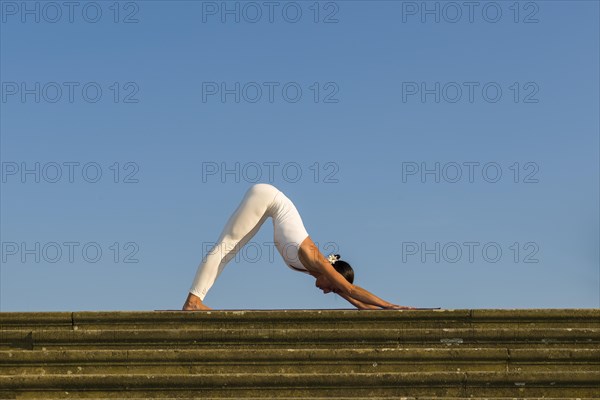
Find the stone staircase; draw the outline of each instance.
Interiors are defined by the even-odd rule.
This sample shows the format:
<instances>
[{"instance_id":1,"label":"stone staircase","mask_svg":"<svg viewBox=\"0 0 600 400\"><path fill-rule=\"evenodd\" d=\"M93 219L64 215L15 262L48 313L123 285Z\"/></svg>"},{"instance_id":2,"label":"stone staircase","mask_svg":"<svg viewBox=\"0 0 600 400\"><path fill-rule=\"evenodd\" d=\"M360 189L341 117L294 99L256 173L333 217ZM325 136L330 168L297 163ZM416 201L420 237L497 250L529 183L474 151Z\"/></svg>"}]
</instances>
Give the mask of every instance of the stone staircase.
<instances>
[{"instance_id":1,"label":"stone staircase","mask_svg":"<svg viewBox=\"0 0 600 400\"><path fill-rule=\"evenodd\" d=\"M0 399L56 399L61 398L110 399L140 398L331 399L453 399L600 399L600 309L533 309L511 310L476 309L472 310L412 310L408 311L308 310L219 311L205 312L157 311L121 312L0 312Z\"/></svg>"}]
</instances>

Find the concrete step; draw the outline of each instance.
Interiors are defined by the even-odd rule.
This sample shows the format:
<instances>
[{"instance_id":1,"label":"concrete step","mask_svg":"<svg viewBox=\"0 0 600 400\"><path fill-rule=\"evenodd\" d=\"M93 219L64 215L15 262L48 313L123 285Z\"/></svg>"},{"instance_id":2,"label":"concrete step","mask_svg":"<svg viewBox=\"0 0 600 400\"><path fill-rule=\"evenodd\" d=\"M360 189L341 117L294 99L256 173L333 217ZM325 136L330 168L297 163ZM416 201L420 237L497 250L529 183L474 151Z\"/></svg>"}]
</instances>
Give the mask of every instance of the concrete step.
<instances>
[{"instance_id":1,"label":"concrete step","mask_svg":"<svg viewBox=\"0 0 600 400\"><path fill-rule=\"evenodd\" d=\"M215 398L345 398L468 399L599 398L600 366L600 310L447 310L425 311L289 310L189 312L104 312L0 313L0 398L56 399L61 398Z\"/></svg>"},{"instance_id":2,"label":"concrete step","mask_svg":"<svg viewBox=\"0 0 600 400\"><path fill-rule=\"evenodd\" d=\"M22 350L0 351L0 375L67 374L156 374L160 373L173 374L191 373L196 374L251 373L328 373L407 372L452 372L456 371L471 372L484 371L507 372L519 372L598 371L600 367L600 349L514 349L492 348L441 349L437 348L409 349L390 348L384 349L369 349L338 348L334 349L242 349L233 351L215 349L101 350Z\"/></svg>"},{"instance_id":3,"label":"concrete step","mask_svg":"<svg viewBox=\"0 0 600 400\"><path fill-rule=\"evenodd\" d=\"M453 397L407 396L393 397L396 400L597 400L597 397L579 397L575 398L571 397ZM280 400L357 400L357 397L340 397L337 396L333 397L276 397ZM176 400L198 400L198 397L164 397L161 395L156 396L149 392L146 398L178 399ZM84 397L88 400L111 400L125 398L116 393L115 397ZM21 394L19 398L24 399L37 400L46 399L47 397L37 397L32 393ZM390 400L392 397L369 397L370 400ZM244 400L264 400L266 397L244 397ZM203 400L214 400L221 399L224 397L202 397ZM50 398L75 398L70 393L63 397L48 397ZM62 395L58 393L50 396Z\"/></svg>"},{"instance_id":4,"label":"concrete step","mask_svg":"<svg viewBox=\"0 0 600 400\"><path fill-rule=\"evenodd\" d=\"M98 400L133 399L152 399L203 400L216 400L226 398L232 398L248 400L263 400L267 399L290 400L363 400L368 398L370 400L388 400L392 399L397 400L598 400L598 397L573 397L569 396L565 397L503 397L492 396L480 397L413 396L383 396L366 395L351 397L331 396L291 397L290 395L269 393L268 396L258 397L239 396L239 392L231 395L232 396L207 397L206 392L199 393L193 392L187 396L183 393L178 394L159 392L155 392L137 393L129 392L124 395L120 391L109 393L95 394L91 392L45 392L42 397L36 392L20 393L9 399L45 400L54 399L75 399ZM0 397L1 400L6 397Z\"/></svg>"},{"instance_id":5,"label":"concrete step","mask_svg":"<svg viewBox=\"0 0 600 400\"><path fill-rule=\"evenodd\" d=\"M425 329L357 329L346 328L330 329L312 329L308 330L299 328L283 329L190 329L176 328L123 330L105 329L50 330L4 330L0 332L0 349L14 348L37 349L44 347L65 345L72 346L168 346L190 345L197 346L258 345L267 347L294 346L305 347L310 344L316 347L341 346L355 344L362 346L387 346L397 345L403 347L418 344L445 346L454 345L470 345L518 343L529 345L546 345L552 343L580 344L584 347L600 344L600 328L527 328L517 329L503 328L493 329L474 327L470 329L457 328Z\"/></svg>"},{"instance_id":6,"label":"concrete step","mask_svg":"<svg viewBox=\"0 0 600 400\"><path fill-rule=\"evenodd\" d=\"M600 372L565 373L561 372L532 373L462 372L445 373L441 372L414 372L408 373L303 374L259 374L168 374L70 375L0 376L0 387L5 391L41 390L48 392L58 389L65 392L113 391L126 389L132 392L169 391L186 395L186 391L199 391L206 396L223 395L227 392L235 391L239 397L268 394L279 395L285 394L322 396L327 395L343 395L348 392L382 396L494 396L507 396L519 391L523 396L572 397L597 397Z\"/></svg>"},{"instance_id":7,"label":"concrete step","mask_svg":"<svg viewBox=\"0 0 600 400\"><path fill-rule=\"evenodd\" d=\"M598 328L596 321L600 320L600 309L528 309L506 310L484 309L461 309L457 310L268 310L228 310L205 312L161 311L35 312L0 312L0 329L13 330L16 326L20 329L75 329L145 329L164 328L170 326L181 329L188 328L233 329L280 329L297 328L304 329L327 328L337 328L370 329L375 321L379 329L433 328L469 328L475 325L490 328L515 328L522 329L530 327L545 328Z\"/></svg>"}]
</instances>

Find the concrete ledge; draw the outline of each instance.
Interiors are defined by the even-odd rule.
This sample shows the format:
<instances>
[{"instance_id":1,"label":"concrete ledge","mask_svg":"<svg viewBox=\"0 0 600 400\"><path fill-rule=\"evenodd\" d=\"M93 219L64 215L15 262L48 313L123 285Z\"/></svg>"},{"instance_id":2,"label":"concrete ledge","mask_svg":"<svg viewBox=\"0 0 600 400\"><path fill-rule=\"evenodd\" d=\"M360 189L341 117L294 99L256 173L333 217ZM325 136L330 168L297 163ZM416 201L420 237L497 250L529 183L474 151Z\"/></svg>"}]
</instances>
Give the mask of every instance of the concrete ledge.
<instances>
[{"instance_id":1,"label":"concrete ledge","mask_svg":"<svg viewBox=\"0 0 600 400\"><path fill-rule=\"evenodd\" d=\"M418 343L441 346L464 345L480 345L484 343L527 343L545 345L549 344L574 343L589 345L600 343L600 328L562 328L540 329L531 328L521 329L490 329L475 327L471 329L427 329L310 329L310 334L304 329L299 328L289 329L183 329L179 328L123 330L67 330L2 331L0 335L0 347L37 348L66 344L70 346L79 345L93 346L105 344L116 345L146 345L150 346L177 345L212 346L216 343L223 345L242 345L259 344L267 346L285 345L290 346L325 346L351 344L378 346L404 345L411 343Z\"/></svg>"},{"instance_id":2,"label":"concrete ledge","mask_svg":"<svg viewBox=\"0 0 600 400\"><path fill-rule=\"evenodd\" d=\"M265 398L390 398L410 400L439 399L550 399L597 398L600 379L600 309L524 310L405 310L401 311L315 310L234 310L203 312L157 312L137 311L0 313L0 399L117 398L234 398L238 399Z\"/></svg>"},{"instance_id":3,"label":"concrete ledge","mask_svg":"<svg viewBox=\"0 0 600 400\"><path fill-rule=\"evenodd\" d=\"M540 361L549 362L591 362L600 363L600 348L574 349L510 349L494 347L482 348L393 348L371 349L341 348L337 347L332 349L259 349L246 348L233 351L224 351L220 349L169 349L147 350L134 349L120 350L76 350L0 351L1 367L8 365L20 365L32 363L55 363L59 364L72 362L109 363L142 363L146 362L177 363L192 363L225 362L230 363L267 361L303 362L328 361L368 361L423 362L457 360L468 362L481 361L511 361L515 363Z\"/></svg>"},{"instance_id":4,"label":"concrete ledge","mask_svg":"<svg viewBox=\"0 0 600 400\"><path fill-rule=\"evenodd\" d=\"M521 397L517 398L513 397L454 397L406 396L394 397L395 400L565 400L565 397ZM78 398L84 398L88 400L105 400L119 398L141 398L135 392L130 395L123 396L118 393L112 394L105 393L105 397L96 397L91 391L83 393L77 393ZM299 397L277 396L277 400L351 400L364 399L364 397L329 397ZM74 398L71 393L52 392L45 394L50 397L38 397L33 393L23 396L18 397L30 400L38 400ZM158 392L146 392L143 398L167 398ZM198 397L172 397L171 395L170 399L185 400L198 400ZM390 397L369 396L369 400L389 400ZM265 400L266 397L244 397L244 400ZM213 400L222 399L225 397L202 397L203 400ZM597 398L585 397L579 397L575 400L598 400Z\"/></svg>"},{"instance_id":5,"label":"concrete ledge","mask_svg":"<svg viewBox=\"0 0 600 400\"><path fill-rule=\"evenodd\" d=\"M592 372L580 373L574 376L566 376L560 373L540 373L528 374L506 373L425 373L412 373L334 374L233 374L225 375L122 375L118 376L88 375L16 376L10 377L0 376L0 386L6 390L27 387L31 390L60 390L64 391L79 390L138 390L177 388L176 391L189 390L200 390L206 394L224 392L224 388L252 395L252 391L260 391L263 395L272 391L282 394L299 391L316 395L334 394L341 389L355 393L368 391L374 395L405 395L452 396L456 397L473 395L484 396L505 396L526 391L528 396L567 397L594 397L597 393L597 385L600 378L600 373Z\"/></svg>"},{"instance_id":6,"label":"concrete ledge","mask_svg":"<svg viewBox=\"0 0 600 400\"><path fill-rule=\"evenodd\" d=\"M490 397L424 397L403 396L401 397L394 397L395 400L490 400ZM276 397L280 400L357 400L357 397L322 397ZM514 397L494 397L493 400L575 400L571 397L520 397L517 399ZM90 400L105 400L119 398L140 398L136 397L124 396L126 397L80 397ZM43 397L44 400L51 398L74 398L59 392L48 394L52 397ZM198 400L198 397L175 397L179 400ZM266 397L244 397L245 400L264 400ZM372 400L389 400L391 397L368 397ZM212 400L223 399L223 397L203 397L202 400ZM577 397L577 400L597 400L597 398L585 397ZM149 392L144 398L156 398L156 393ZM35 399L38 400L41 398L28 396L19 398ZM165 398L161 396L160 398ZM168 397L172 399L173 397Z\"/></svg>"},{"instance_id":7,"label":"concrete ledge","mask_svg":"<svg viewBox=\"0 0 600 400\"><path fill-rule=\"evenodd\" d=\"M455 310L225 310L205 312L170 311L89 311L67 312L0 312L0 328L8 328L12 325L27 326L39 326L88 325L109 323L113 325L118 324L144 324L218 321L233 322L248 322L268 320L273 323L290 321L332 323L338 322L351 323L379 321L408 321L447 320L488 322L493 321L515 321L525 319L533 322L554 320L558 322L571 323L582 320L600 319L600 309L459 309Z\"/></svg>"},{"instance_id":8,"label":"concrete ledge","mask_svg":"<svg viewBox=\"0 0 600 400\"><path fill-rule=\"evenodd\" d=\"M547 372L523 374L519 373L455 372L421 372L417 373L396 373L316 374L230 374L226 376L209 374L166 374L160 375L140 374L108 375L102 374L72 375L0 376L0 387L9 389L22 388L25 384L31 388L51 388L55 387L88 389L95 388L110 388L119 389L125 386L129 388L150 388L173 387L181 388L230 387L277 387L281 386L306 387L327 387L339 385L348 388L356 387L389 386L395 387L412 385L439 386L458 384L469 386L485 386L510 387L521 386L540 387L552 384L561 384L568 387L584 386L597 389L600 378L600 372L582 372L570 377L560 373Z\"/></svg>"},{"instance_id":9,"label":"concrete ledge","mask_svg":"<svg viewBox=\"0 0 600 400\"><path fill-rule=\"evenodd\" d=\"M216 349L172 350L90 350L0 351L0 375L105 374L177 374L282 373L336 373L341 374L385 372L523 372L543 372L586 371L593 372L599 370L600 349L561 350L541 349L537 351L528 351L524 357L510 357L508 349L497 348L455 349L337 349L244 349L225 351Z\"/></svg>"}]
</instances>

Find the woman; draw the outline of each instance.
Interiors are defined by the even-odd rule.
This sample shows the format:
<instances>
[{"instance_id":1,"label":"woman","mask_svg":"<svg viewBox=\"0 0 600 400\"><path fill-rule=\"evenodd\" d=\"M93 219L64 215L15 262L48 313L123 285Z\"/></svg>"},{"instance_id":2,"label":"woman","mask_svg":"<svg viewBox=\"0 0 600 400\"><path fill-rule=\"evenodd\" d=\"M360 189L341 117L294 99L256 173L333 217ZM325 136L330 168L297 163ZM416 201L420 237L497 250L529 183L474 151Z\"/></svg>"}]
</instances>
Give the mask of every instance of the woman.
<instances>
[{"instance_id":1,"label":"woman","mask_svg":"<svg viewBox=\"0 0 600 400\"><path fill-rule=\"evenodd\" d=\"M316 286L325 293L333 292L341 296L359 309L414 309L409 307L392 304L353 284L354 273L350 265L339 259L339 255L331 255L325 258L307 233L296 207L284 194L272 185L262 183L253 185L246 193L241 203L228 221L217 242L200 264L182 310L212 310L203 303L205 296L225 266L236 254L256 233L267 218L271 217L273 221L275 246L289 267L300 272L309 274L316 278Z\"/></svg>"}]
</instances>

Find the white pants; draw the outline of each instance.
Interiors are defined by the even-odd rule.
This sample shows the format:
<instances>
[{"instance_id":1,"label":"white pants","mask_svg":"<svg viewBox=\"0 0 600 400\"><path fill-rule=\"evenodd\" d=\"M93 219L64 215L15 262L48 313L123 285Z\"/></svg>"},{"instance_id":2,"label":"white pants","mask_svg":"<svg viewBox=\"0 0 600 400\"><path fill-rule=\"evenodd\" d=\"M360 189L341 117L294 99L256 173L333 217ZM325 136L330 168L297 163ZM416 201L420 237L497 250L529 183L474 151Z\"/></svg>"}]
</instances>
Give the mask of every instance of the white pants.
<instances>
[{"instance_id":1,"label":"white pants","mask_svg":"<svg viewBox=\"0 0 600 400\"><path fill-rule=\"evenodd\" d=\"M189 292L203 300L209 290L226 265L237 253L256 233L267 218L271 217L273 221L275 245L289 267L302 272L308 273L298 258L298 249L303 240L308 236L296 207L284 194L272 185L260 183L249 188L240 204L229 219L217 242L204 258L199 266Z\"/></svg>"}]
</instances>

